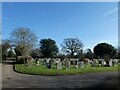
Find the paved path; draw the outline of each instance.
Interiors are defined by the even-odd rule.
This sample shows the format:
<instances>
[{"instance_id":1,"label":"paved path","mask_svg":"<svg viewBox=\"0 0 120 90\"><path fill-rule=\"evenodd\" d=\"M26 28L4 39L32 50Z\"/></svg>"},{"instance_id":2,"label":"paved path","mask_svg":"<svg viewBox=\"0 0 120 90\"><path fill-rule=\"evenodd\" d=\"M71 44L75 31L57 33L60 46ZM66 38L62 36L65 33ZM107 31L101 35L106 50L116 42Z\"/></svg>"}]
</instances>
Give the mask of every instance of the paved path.
<instances>
[{"instance_id":1,"label":"paved path","mask_svg":"<svg viewBox=\"0 0 120 90\"><path fill-rule=\"evenodd\" d=\"M3 64L2 67L3 72L2 73L2 78L3 82L2 83L2 88L92 88L96 87L100 88L104 87L105 88L111 87L109 88L118 88L118 72L108 72L92 74L73 75L63 76L47 76L31 75L17 73L13 71L13 65L11 64Z\"/></svg>"}]
</instances>

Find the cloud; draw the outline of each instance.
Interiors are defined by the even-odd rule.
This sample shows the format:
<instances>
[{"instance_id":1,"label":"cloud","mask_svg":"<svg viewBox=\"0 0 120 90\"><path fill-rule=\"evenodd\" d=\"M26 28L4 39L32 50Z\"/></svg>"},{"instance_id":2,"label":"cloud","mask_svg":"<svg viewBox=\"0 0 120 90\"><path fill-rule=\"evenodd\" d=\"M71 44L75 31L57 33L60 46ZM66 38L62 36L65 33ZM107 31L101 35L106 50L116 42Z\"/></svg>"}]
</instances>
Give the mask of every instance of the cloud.
<instances>
[{"instance_id":1,"label":"cloud","mask_svg":"<svg viewBox=\"0 0 120 90\"><path fill-rule=\"evenodd\" d=\"M103 13L103 17L106 17L116 12L118 12L118 9L120 8L116 8L112 9L113 10L106 12L104 15Z\"/></svg>"},{"instance_id":2,"label":"cloud","mask_svg":"<svg viewBox=\"0 0 120 90\"><path fill-rule=\"evenodd\" d=\"M120 18L119 18L114 18L112 19L100 24L92 26L89 28L87 28L81 31L81 33L85 32L91 29L91 30L94 29L104 26L104 25L109 24L118 20L119 19L120 19Z\"/></svg>"},{"instance_id":3,"label":"cloud","mask_svg":"<svg viewBox=\"0 0 120 90\"><path fill-rule=\"evenodd\" d=\"M120 18L115 18L114 19L107 21L99 25L100 26L101 26L114 22L118 20L119 19L120 19Z\"/></svg>"},{"instance_id":4,"label":"cloud","mask_svg":"<svg viewBox=\"0 0 120 90\"><path fill-rule=\"evenodd\" d=\"M105 22L95 26L94 28L93 26L93 29L98 28L107 24L109 24L118 20L119 19L120 19L120 18L112 18L114 19L109 20Z\"/></svg>"}]
</instances>

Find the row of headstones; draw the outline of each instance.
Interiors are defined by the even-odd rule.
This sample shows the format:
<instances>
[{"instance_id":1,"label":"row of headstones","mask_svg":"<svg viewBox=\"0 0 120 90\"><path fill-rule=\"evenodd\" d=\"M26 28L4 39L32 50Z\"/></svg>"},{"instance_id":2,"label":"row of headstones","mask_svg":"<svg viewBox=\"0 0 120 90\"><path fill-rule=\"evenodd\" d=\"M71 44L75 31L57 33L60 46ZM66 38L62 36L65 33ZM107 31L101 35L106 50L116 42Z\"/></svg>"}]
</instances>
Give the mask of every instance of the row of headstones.
<instances>
[{"instance_id":1,"label":"row of headstones","mask_svg":"<svg viewBox=\"0 0 120 90\"><path fill-rule=\"evenodd\" d=\"M62 69L63 63L65 64L66 69L70 69L71 61L68 59L67 59L63 61L61 61L60 59L56 59L52 61L54 61L53 64L54 62L54 66L55 64L57 69ZM47 58L46 60L46 58L42 60L43 64L45 67L50 69L52 64L51 60L49 59L51 58ZM77 58L74 62L74 67L77 68L80 66L80 68L83 68L84 66L84 61L80 61L80 63L78 59ZM38 58L36 61L36 65L40 65L40 60Z\"/></svg>"},{"instance_id":2,"label":"row of headstones","mask_svg":"<svg viewBox=\"0 0 120 90\"><path fill-rule=\"evenodd\" d=\"M67 59L63 61L62 61L59 59L55 60L57 59L53 60L55 62L53 62L55 66L56 64L57 69L62 69L63 63L65 64L66 69L70 69L71 61L68 59ZM51 61L51 59L49 58L46 59L46 58L42 60L43 64L45 67L50 69L52 64ZM79 62L76 58L75 62L74 67L77 68L80 66L82 69L84 66L84 62L83 61ZM36 65L40 65L40 60L38 58L36 61Z\"/></svg>"},{"instance_id":3,"label":"row of headstones","mask_svg":"<svg viewBox=\"0 0 120 90\"><path fill-rule=\"evenodd\" d=\"M99 59L99 64L102 66L106 66L104 65L111 66L116 66L117 62L118 64L118 59L110 59L109 62L106 62L105 59Z\"/></svg>"},{"instance_id":4,"label":"row of headstones","mask_svg":"<svg viewBox=\"0 0 120 90\"><path fill-rule=\"evenodd\" d=\"M106 66L107 65L107 66L116 66L116 63L118 63L118 59L110 59L108 63L105 61L105 59L98 59L98 61L100 66ZM79 61L79 59L74 59L74 60L72 60L74 62L74 67L77 68L80 66L82 68L84 67L84 64L85 64L84 61ZM97 65L97 59L89 60L90 59L86 60L87 61L87 65L89 65L90 64L92 67L95 67ZM66 63L67 63L67 60L66 60ZM68 61L71 61L71 60L68 60ZM58 63L58 66L59 66L59 63Z\"/></svg>"},{"instance_id":5,"label":"row of headstones","mask_svg":"<svg viewBox=\"0 0 120 90\"><path fill-rule=\"evenodd\" d=\"M57 69L62 69L63 62L64 64L65 62L65 64L66 69L69 69L71 64L71 60L67 59L63 61L62 61L59 59L55 59L54 61L53 59L55 66L56 64ZM74 66L76 69L80 67L81 68L83 68L85 63L83 62L85 61L79 61L79 59L74 59ZM51 68L51 62L50 58L46 58L42 60L43 64L46 68ZM87 62L87 64L91 64L92 67L96 66L96 61L98 60L94 59L93 61L88 59ZM106 63L104 59L99 59L99 64L102 66L106 65ZM109 66L114 66L114 65L112 58L109 62ZM40 60L37 60L37 64L35 65L39 65L40 64ZM73 61L73 60L72 59L72 61Z\"/></svg>"},{"instance_id":6,"label":"row of headstones","mask_svg":"<svg viewBox=\"0 0 120 90\"><path fill-rule=\"evenodd\" d=\"M64 61L62 62L60 59L55 61L57 69L62 69L63 62L64 64L65 62L65 67L66 69L70 69L71 63L72 62L68 59L67 59ZM79 68L79 65L81 69L82 68L84 67L84 61L80 61L80 63L77 59L76 61L75 59L74 68L78 69L76 68Z\"/></svg>"}]
</instances>

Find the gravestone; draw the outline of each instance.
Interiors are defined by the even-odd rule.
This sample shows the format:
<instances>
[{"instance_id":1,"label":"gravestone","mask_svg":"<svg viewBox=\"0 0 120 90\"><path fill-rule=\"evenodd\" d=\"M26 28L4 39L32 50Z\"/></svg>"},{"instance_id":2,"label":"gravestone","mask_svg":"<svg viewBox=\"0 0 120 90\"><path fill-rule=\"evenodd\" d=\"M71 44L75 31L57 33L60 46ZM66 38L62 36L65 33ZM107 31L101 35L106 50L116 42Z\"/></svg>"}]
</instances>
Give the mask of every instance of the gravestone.
<instances>
[{"instance_id":1,"label":"gravestone","mask_svg":"<svg viewBox=\"0 0 120 90\"><path fill-rule=\"evenodd\" d=\"M56 61L54 62L57 69L58 60L54 60Z\"/></svg>"},{"instance_id":2,"label":"gravestone","mask_svg":"<svg viewBox=\"0 0 120 90\"><path fill-rule=\"evenodd\" d=\"M102 59L102 66L105 66L106 64L105 59Z\"/></svg>"},{"instance_id":3,"label":"gravestone","mask_svg":"<svg viewBox=\"0 0 120 90\"><path fill-rule=\"evenodd\" d=\"M91 60L89 59L85 59L86 63L85 63L87 68L88 66L89 68L90 63L91 65Z\"/></svg>"},{"instance_id":4,"label":"gravestone","mask_svg":"<svg viewBox=\"0 0 120 90\"><path fill-rule=\"evenodd\" d=\"M43 64L47 69L47 60L48 59L44 58L43 63Z\"/></svg>"},{"instance_id":5,"label":"gravestone","mask_svg":"<svg viewBox=\"0 0 120 90\"><path fill-rule=\"evenodd\" d=\"M63 59L62 61L62 65L65 66L66 66L66 59Z\"/></svg>"},{"instance_id":6,"label":"gravestone","mask_svg":"<svg viewBox=\"0 0 120 90\"><path fill-rule=\"evenodd\" d=\"M84 61L80 61L80 68L83 68L84 66Z\"/></svg>"},{"instance_id":7,"label":"gravestone","mask_svg":"<svg viewBox=\"0 0 120 90\"><path fill-rule=\"evenodd\" d=\"M110 59L109 64L109 66L112 66L113 65L112 60L113 59Z\"/></svg>"},{"instance_id":8,"label":"gravestone","mask_svg":"<svg viewBox=\"0 0 120 90\"><path fill-rule=\"evenodd\" d=\"M70 62L71 65L75 64L74 63L74 59L71 59Z\"/></svg>"},{"instance_id":9,"label":"gravestone","mask_svg":"<svg viewBox=\"0 0 120 90\"><path fill-rule=\"evenodd\" d=\"M51 65L56 66L57 65L56 62L56 58L52 58L51 61Z\"/></svg>"},{"instance_id":10,"label":"gravestone","mask_svg":"<svg viewBox=\"0 0 120 90\"><path fill-rule=\"evenodd\" d=\"M85 59L87 65L89 65L89 59Z\"/></svg>"},{"instance_id":11,"label":"gravestone","mask_svg":"<svg viewBox=\"0 0 120 90\"><path fill-rule=\"evenodd\" d=\"M28 56L29 57L26 57L28 67L29 66L31 66L34 60L32 57Z\"/></svg>"},{"instance_id":12,"label":"gravestone","mask_svg":"<svg viewBox=\"0 0 120 90\"><path fill-rule=\"evenodd\" d=\"M94 66L93 63L93 59L91 59L90 58L89 63L92 67Z\"/></svg>"},{"instance_id":13,"label":"gravestone","mask_svg":"<svg viewBox=\"0 0 120 90\"><path fill-rule=\"evenodd\" d=\"M47 60L47 64L46 65L49 70L51 67L51 61L49 57Z\"/></svg>"},{"instance_id":14,"label":"gravestone","mask_svg":"<svg viewBox=\"0 0 120 90\"><path fill-rule=\"evenodd\" d=\"M99 59L99 63L102 67L103 60L101 59Z\"/></svg>"},{"instance_id":15,"label":"gravestone","mask_svg":"<svg viewBox=\"0 0 120 90\"><path fill-rule=\"evenodd\" d=\"M57 61L57 69L62 69L62 63L60 59Z\"/></svg>"},{"instance_id":16,"label":"gravestone","mask_svg":"<svg viewBox=\"0 0 120 90\"><path fill-rule=\"evenodd\" d=\"M36 59L36 65L39 65L40 63L39 59Z\"/></svg>"},{"instance_id":17,"label":"gravestone","mask_svg":"<svg viewBox=\"0 0 120 90\"><path fill-rule=\"evenodd\" d=\"M92 66L95 67L96 65L96 59L93 59L93 63Z\"/></svg>"},{"instance_id":18,"label":"gravestone","mask_svg":"<svg viewBox=\"0 0 120 90\"><path fill-rule=\"evenodd\" d=\"M55 61L55 65L57 68L58 59L56 59Z\"/></svg>"},{"instance_id":19,"label":"gravestone","mask_svg":"<svg viewBox=\"0 0 120 90\"><path fill-rule=\"evenodd\" d=\"M88 58L88 63L86 64L90 65L91 64L91 60L89 59Z\"/></svg>"},{"instance_id":20,"label":"gravestone","mask_svg":"<svg viewBox=\"0 0 120 90\"><path fill-rule=\"evenodd\" d=\"M116 59L114 59L112 60L113 66L117 66L116 65L118 62L118 60Z\"/></svg>"},{"instance_id":21,"label":"gravestone","mask_svg":"<svg viewBox=\"0 0 120 90\"><path fill-rule=\"evenodd\" d=\"M66 59L66 69L70 69L70 60L68 59Z\"/></svg>"},{"instance_id":22,"label":"gravestone","mask_svg":"<svg viewBox=\"0 0 120 90\"><path fill-rule=\"evenodd\" d=\"M77 70L78 68L78 59L75 59L74 64L74 66Z\"/></svg>"}]
</instances>

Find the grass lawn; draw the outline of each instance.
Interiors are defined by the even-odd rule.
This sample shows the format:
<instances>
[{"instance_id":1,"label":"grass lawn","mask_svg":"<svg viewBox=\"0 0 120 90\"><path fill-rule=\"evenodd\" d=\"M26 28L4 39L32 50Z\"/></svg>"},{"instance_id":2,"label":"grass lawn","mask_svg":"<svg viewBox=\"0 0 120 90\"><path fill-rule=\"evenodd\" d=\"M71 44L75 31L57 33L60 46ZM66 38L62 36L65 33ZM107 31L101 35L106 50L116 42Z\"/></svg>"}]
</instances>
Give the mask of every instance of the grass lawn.
<instances>
[{"instance_id":1,"label":"grass lawn","mask_svg":"<svg viewBox=\"0 0 120 90\"><path fill-rule=\"evenodd\" d=\"M92 73L102 72L109 71L118 71L118 68L120 68L120 64L116 66L108 67L92 67L90 66L88 67L81 68L75 69L72 65L70 69L66 70L64 66L62 70L55 69L55 66L54 66L50 69L44 68L46 67L42 65L36 66L35 65L27 66L24 64L15 64L14 69L15 67L15 71L26 74L39 75L73 75L77 74Z\"/></svg>"}]
</instances>

